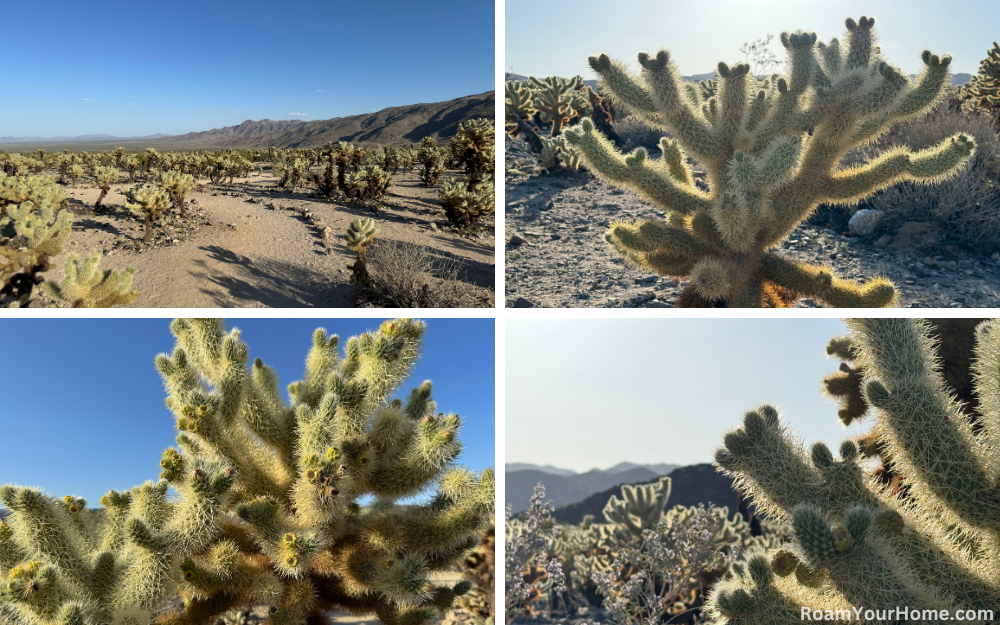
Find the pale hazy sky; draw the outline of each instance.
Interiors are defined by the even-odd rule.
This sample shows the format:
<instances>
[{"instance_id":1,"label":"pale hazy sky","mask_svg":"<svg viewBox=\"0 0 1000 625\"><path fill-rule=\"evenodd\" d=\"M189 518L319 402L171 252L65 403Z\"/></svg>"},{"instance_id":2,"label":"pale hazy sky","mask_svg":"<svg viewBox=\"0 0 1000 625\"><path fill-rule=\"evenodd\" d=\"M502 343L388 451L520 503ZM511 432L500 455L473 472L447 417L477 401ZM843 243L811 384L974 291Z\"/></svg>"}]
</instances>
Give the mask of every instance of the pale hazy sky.
<instances>
[{"instance_id":1,"label":"pale hazy sky","mask_svg":"<svg viewBox=\"0 0 1000 625\"><path fill-rule=\"evenodd\" d=\"M786 422L808 443L824 439L834 450L844 438L867 430L866 424L844 428L837 417L837 404L821 395L821 379L839 366L839 361L826 356L825 348L830 339L848 332L838 319L507 319L505 334L505 462L543 463L579 471L609 467L621 462L687 464L710 462L726 431L740 425L743 412L764 401L776 404Z\"/></svg>"},{"instance_id":2,"label":"pale hazy sky","mask_svg":"<svg viewBox=\"0 0 1000 625\"><path fill-rule=\"evenodd\" d=\"M975 73L996 39L1000 38L1000 3L995 0L956 0L945 2L922 0L725 0L693 2L689 0L578 0L570 4L529 0L505 0L505 70L520 74L596 77L587 63L588 56L601 52L634 63L637 52L668 48L684 76L712 72L719 61L733 62L745 60L739 50L743 43L774 34L772 48L781 59L784 51L776 37L783 31L815 31L822 42L837 37L843 41L844 22L847 17L873 16L885 58L912 74L921 70L920 54L924 49L953 55L953 72Z\"/></svg>"}]
</instances>

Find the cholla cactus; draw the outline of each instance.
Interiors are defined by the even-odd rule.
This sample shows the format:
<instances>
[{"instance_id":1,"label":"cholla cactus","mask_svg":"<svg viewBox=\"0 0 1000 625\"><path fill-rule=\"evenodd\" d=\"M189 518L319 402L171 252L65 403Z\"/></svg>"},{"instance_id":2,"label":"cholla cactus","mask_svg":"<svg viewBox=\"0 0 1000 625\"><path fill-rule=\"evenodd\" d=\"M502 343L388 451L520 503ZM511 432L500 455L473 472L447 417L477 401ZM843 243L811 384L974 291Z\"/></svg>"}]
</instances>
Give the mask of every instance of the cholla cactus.
<instances>
[{"instance_id":1,"label":"cholla cactus","mask_svg":"<svg viewBox=\"0 0 1000 625\"><path fill-rule=\"evenodd\" d=\"M84 169L82 165L77 164L73 164L68 168L67 172L73 182L73 186L75 186L80 177L84 175Z\"/></svg>"},{"instance_id":2,"label":"cholla cactus","mask_svg":"<svg viewBox=\"0 0 1000 625\"><path fill-rule=\"evenodd\" d=\"M980 111L995 115L1000 109L1000 46L995 41L992 49L988 51L987 57L981 63L978 72L962 90L961 97L966 100L962 109L973 112Z\"/></svg>"},{"instance_id":3,"label":"cholla cactus","mask_svg":"<svg viewBox=\"0 0 1000 625\"><path fill-rule=\"evenodd\" d=\"M444 208L449 221L461 228L468 228L473 226L481 220L495 211L495 191L494 184L489 181L480 182L476 191L470 191L468 180L464 177L451 180L445 180L441 185L439 200Z\"/></svg>"},{"instance_id":4,"label":"cholla cactus","mask_svg":"<svg viewBox=\"0 0 1000 625\"><path fill-rule=\"evenodd\" d=\"M353 284L357 282L367 285L369 281L369 276L366 263L367 248L372 244L379 230L373 218L360 218L352 221L346 235L346 241L349 248L357 253L357 258L354 264L348 267L353 271L349 283Z\"/></svg>"},{"instance_id":5,"label":"cholla cactus","mask_svg":"<svg viewBox=\"0 0 1000 625\"><path fill-rule=\"evenodd\" d=\"M87 502L72 496L57 500L35 489L6 485L0 488L0 499L13 513L5 523L0 522L0 572L5 580L0 595L0 613L10 625L149 625L153 611L172 584L172 577L181 561L219 534L223 507L234 478L233 471L216 461L192 465L192 473L175 484L183 498L178 502L167 502L167 481L149 482L122 493L111 491L102 498L107 520L101 535L91 535L79 517Z\"/></svg>"},{"instance_id":6,"label":"cholla cactus","mask_svg":"<svg viewBox=\"0 0 1000 625\"><path fill-rule=\"evenodd\" d=\"M94 206L96 211L100 210L102 201L103 201L112 184L117 183L119 176L119 170L115 167L106 167L102 166L95 169L95 181L94 185L102 190Z\"/></svg>"},{"instance_id":7,"label":"cholla cactus","mask_svg":"<svg viewBox=\"0 0 1000 625\"><path fill-rule=\"evenodd\" d=\"M814 444L808 456L799 441L785 430L774 407L764 406L747 413L740 428L727 434L715 457L720 469L736 478L736 483L768 517L790 524L796 534L791 548L756 553L747 559L744 575L719 585L709 601L709 611L718 623L800 623L804 612L860 609L868 622L907 620L896 609L919 610L908 622L934 622L946 618L933 610L972 610L961 615L971 622L986 622L1000 599L997 571L997 530L1000 525L995 496L999 475L995 456L1000 442L1000 324L995 319L978 326L973 367L975 392L980 400L978 429L971 426L962 407L943 384L929 325L919 320L888 318L849 320L854 358L864 372L864 397L873 409L877 430L906 484L902 495L865 476L854 441L842 442L838 459L823 442Z\"/></svg>"},{"instance_id":8,"label":"cholla cactus","mask_svg":"<svg viewBox=\"0 0 1000 625\"><path fill-rule=\"evenodd\" d=\"M268 604L273 625L319 623L327 611L337 606L359 614L375 612L386 625L419 624L450 607L455 597L469 590L468 581L451 588L430 585L427 572L446 568L478 543L477 534L485 529L493 510L494 482L492 469L479 476L451 465L462 448L456 437L462 422L457 415L438 412L428 381L413 390L406 402L391 397L414 368L426 325L406 318L383 323L377 331L349 339L344 357L338 353L338 338L317 329L307 360L304 379L289 386L291 405L283 401L274 371L258 360L247 369L247 348L236 329L226 333L220 320L177 320L170 326L178 341L172 356L160 355L156 362L170 392L167 405L176 414L182 451L168 450L161 463L168 482L183 485L194 467L213 460L235 468L232 505L238 519L216 518L214 538L194 543L180 562L185 612L163 620L163 625L204 625L231 608L251 604ZM429 503L401 506L395 503L437 484L438 492ZM357 500L373 496L373 502L362 509Z\"/></svg>"},{"instance_id":9,"label":"cholla cactus","mask_svg":"<svg viewBox=\"0 0 1000 625\"><path fill-rule=\"evenodd\" d=\"M457 164L463 167L468 178L468 186L470 191L475 191L480 182L487 179L492 180L494 176L495 160L495 129L492 121L485 118L468 120L460 125L456 134L451 143L452 152L457 155Z\"/></svg>"},{"instance_id":10,"label":"cholla cactus","mask_svg":"<svg viewBox=\"0 0 1000 625\"><path fill-rule=\"evenodd\" d=\"M896 302L896 288L882 277L860 284L834 277L828 268L797 263L773 251L820 203L851 204L901 180L930 184L952 175L965 164L975 147L972 138L960 133L931 148L914 152L905 147L895 147L863 165L838 170L839 159L854 146L869 144L895 123L925 113L939 102L947 90L951 57L922 53L924 68L915 83L880 57L874 44L873 19L862 17L859 22L847 19L847 43L817 44L815 33L781 34L789 59L790 75L758 82L749 74L749 66L719 64L718 96L702 101L697 85L683 83L667 51L639 54L642 74L635 77L625 65L604 55L590 58L591 67L600 74L606 88L649 125L669 131L676 140L661 140L662 159L651 160L643 148L624 157L587 119L565 134L591 172L608 182L629 189L667 211L667 221L613 222L605 238L627 261L648 271L691 279L676 305L744 307L790 306L798 297L809 296L836 307L885 307ZM706 169L709 192L694 185L687 157L697 160Z\"/></svg>"},{"instance_id":11,"label":"cholla cactus","mask_svg":"<svg viewBox=\"0 0 1000 625\"><path fill-rule=\"evenodd\" d=\"M187 217L186 206L186 201L185 197L188 192L195 188L196 184L193 176L175 171L165 171L156 176L154 183L167 192L173 205L179 207L182 217Z\"/></svg>"},{"instance_id":12,"label":"cholla cactus","mask_svg":"<svg viewBox=\"0 0 1000 625\"><path fill-rule=\"evenodd\" d=\"M529 78L533 94L532 102L543 122L552 122L551 136L556 138L562 131L563 126L577 116L577 111L573 108L574 100L573 94L584 87L583 79L578 76L571 79L565 79L557 77L549 77L543 80L533 77Z\"/></svg>"},{"instance_id":13,"label":"cholla cactus","mask_svg":"<svg viewBox=\"0 0 1000 625\"><path fill-rule=\"evenodd\" d=\"M634 537L640 537L644 531L656 528L663 517L665 507L671 491L671 477L661 477L656 483L642 485L623 485L621 488L622 500L613 495L606 504L602 512L607 522L624 527L626 531Z\"/></svg>"},{"instance_id":14,"label":"cholla cactus","mask_svg":"<svg viewBox=\"0 0 1000 625\"><path fill-rule=\"evenodd\" d=\"M161 219L168 209L172 206L167 191L159 187L154 186L150 187L129 189L125 194L128 200L124 205L134 213L143 217L146 223L146 228L143 241L147 244L151 242L153 229L157 221Z\"/></svg>"},{"instance_id":15,"label":"cholla cactus","mask_svg":"<svg viewBox=\"0 0 1000 625\"><path fill-rule=\"evenodd\" d=\"M130 267L121 273L111 270L101 270L99 266L102 255L101 249L94 249L81 266L77 255L73 254L69 256L64 269L64 279L59 283L48 281L42 283L41 288L46 294L72 308L104 308L132 303L138 296L138 292L130 290L135 269Z\"/></svg>"},{"instance_id":16,"label":"cholla cactus","mask_svg":"<svg viewBox=\"0 0 1000 625\"><path fill-rule=\"evenodd\" d=\"M8 217L0 217L0 229L11 223L16 235L9 239L0 237L0 297L10 298L13 304L20 307L27 304L34 287L43 282L39 274L49 269L49 259L59 254L72 229L72 215L67 210L60 210L48 200L44 200L37 208L31 200L7 207Z\"/></svg>"},{"instance_id":17,"label":"cholla cactus","mask_svg":"<svg viewBox=\"0 0 1000 625\"><path fill-rule=\"evenodd\" d=\"M48 202L56 206L63 206L68 198L66 193L50 176L9 176L0 172L0 216L7 215L7 206L20 204L30 201L34 206L39 206L44 202Z\"/></svg>"},{"instance_id":18,"label":"cholla cactus","mask_svg":"<svg viewBox=\"0 0 1000 625\"><path fill-rule=\"evenodd\" d=\"M441 158L441 154L436 141L433 137L425 137L421 142L419 151L416 160L424 166L420 174L420 178L426 187L431 187L437 184L439 177L444 171L444 166Z\"/></svg>"},{"instance_id":19,"label":"cholla cactus","mask_svg":"<svg viewBox=\"0 0 1000 625\"><path fill-rule=\"evenodd\" d=\"M505 81L505 120L516 125L510 131L515 138L518 134L517 127L518 119L530 120L537 112L533 104L533 94L530 88L522 81Z\"/></svg>"}]
</instances>

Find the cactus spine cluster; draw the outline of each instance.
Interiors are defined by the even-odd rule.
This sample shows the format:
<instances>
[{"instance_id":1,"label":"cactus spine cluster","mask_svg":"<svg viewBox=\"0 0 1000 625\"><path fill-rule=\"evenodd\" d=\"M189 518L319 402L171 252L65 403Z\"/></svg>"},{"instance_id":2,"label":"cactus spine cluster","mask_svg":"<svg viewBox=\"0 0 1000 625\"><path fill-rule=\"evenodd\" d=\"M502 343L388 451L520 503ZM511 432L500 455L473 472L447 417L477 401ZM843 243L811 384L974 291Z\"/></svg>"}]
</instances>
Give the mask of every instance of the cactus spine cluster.
<instances>
[{"instance_id":1,"label":"cactus spine cluster","mask_svg":"<svg viewBox=\"0 0 1000 625\"><path fill-rule=\"evenodd\" d=\"M607 90L649 125L668 131L673 138L661 141L662 159L650 159L643 148L624 156L586 119L565 134L590 170L609 183L629 189L667 211L666 221L614 222L605 238L628 262L659 274L690 278L678 306L783 307L806 295L836 307L880 307L892 305L897 297L895 286L880 277L861 284L837 278L825 267L799 264L773 251L820 203L851 204L901 180L932 183L952 174L966 162L976 146L969 136L958 134L920 152L897 146L863 165L838 170L838 162L850 148L870 143L898 121L922 115L938 103L947 91L951 57L922 53L923 70L914 83L875 52L873 18L847 19L847 45L817 43L815 33L783 33L780 39L788 54L789 75L757 82L749 73L749 65L718 65L717 95L705 101L705 88L683 82L667 51L638 54L642 74L634 76L625 65L604 55L589 58ZM688 158L698 161L707 172L708 192L694 186Z\"/></svg>"},{"instance_id":2,"label":"cactus spine cluster","mask_svg":"<svg viewBox=\"0 0 1000 625\"><path fill-rule=\"evenodd\" d=\"M994 610L1000 597L997 532L1000 527L997 487L1000 476L996 456L1000 443L1000 326L995 319L977 327L973 378L980 416L974 429L962 405L944 383L930 326L921 320L890 318L850 320L852 355L864 374L864 397L874 413L875 429L903 479L904 490L886 488L876 477L866 477L855 442L843 441L837 458L823 442L814 444L808 454L782 424L776 408L766 405L746 413L741 427L727 434L715 457L718 464L769 518L790 524L794 531L794 543L781 550L759 551L747 557L745 573L716 587L707 608L718 623L801 623L802 613L862 609L866 622L938 622L963 609L964 620L981 623L990 620L983 610ZM899 616L896 609L918 610L917 615Z\"/></svg>"},{"instance_id":3,"label":"cactus spine cluster","mask_svg":"<svg viewBox=\"0 0 1000 625\"><path fill-rule=\"evenodd\" d=\"M251 366L238 330L227 331L219 319L177 319L170 326L178 342L172 353L159 355L155 362L168 390L167 406L176 416L178 446L163 453L161 480L103 497L106 521L102 535L91 535L78 517L86 502L75 498L55 499L29 487L2 486L0 499L13 513L0 527L0 620L6 625L150 625L154 610L168 592L180 591L184 609L155 616L156 625L212 625L227 612L261 604L269 606L267 625L303 625L324 622L328 611L337 607L355 614L375 614L386 625L419 625L446 610L473 585L465 580L452 587L431 584L428 574L451 566L477 545L492 521L495 488L492 468L477 475L453 465L462 448L457 436L463 422L456 414L439 412L427 381L414 388L405 401L393 396L416 365L426 325L410 319L387 320L376 331L350 338L341 354L338 337L316 330L302 380L288 386L291 403L284 400L275 371L257 359ZM435 488L427 503L397 503ZM168 487L180 497L167 501Z\"/></svg>"}]
</instances>

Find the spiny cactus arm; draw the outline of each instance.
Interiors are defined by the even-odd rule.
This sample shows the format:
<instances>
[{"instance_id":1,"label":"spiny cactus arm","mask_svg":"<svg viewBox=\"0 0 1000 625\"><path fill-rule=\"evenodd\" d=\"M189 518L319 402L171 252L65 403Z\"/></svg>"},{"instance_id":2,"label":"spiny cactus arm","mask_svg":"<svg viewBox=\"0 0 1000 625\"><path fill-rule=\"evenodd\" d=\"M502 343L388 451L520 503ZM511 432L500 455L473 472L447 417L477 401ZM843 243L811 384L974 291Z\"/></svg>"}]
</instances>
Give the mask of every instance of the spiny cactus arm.
<instances>
[{"instance_id":1,"label":"spiny cactus arm","mask_svg":"<svg viewBox=\"0 0 1000 625\"><path fill-rule=\"evenodd\" d=\"M872 509L859 505L848 510L840 522L835 523L817 506L802 504L792 509L792 525L806 564L815 569L825 569L830 579L848 602L855 606L876 606L882 609L898 606L916 606L933 609L954 609L953 605L938 595L932 588L917 581L900 555L893 550L874 525L875 513Z\"/></svg>"},{"instance_id":2,"label":"spiny cactus arm","mask_svg":"<svg viewBox=\"0 0 1000 625\"><path fill-rule=\"evenodd\" d=\"M289 385L288 390L294 404L303 404L315 408L325 393L326 379L338 367L341 360L338 351L339 339L337 335L328 335L324 329L320 328L313 333L313 345L308 352L303 379Z\"/></svg>"},{"instance_id":3,"label":"spiny cactus arm","mask_svg":"<svg viewBox=\"0 0 1000 625\"><path fill-rule=\"evenodd\" d=\"M996 528L1000 519L1000 503L996 500L993 476L988 469L989 463L975 437L968 419L952 418L959 410L939 379L939 368L929 327L925 322L909 319L853 319L848 321L854 342L858 347L858 362L869 376L865 386L865 397L876 410L877 431L902 473L913 477L908 483L914 502L927 513L944 508L973 527Z\"/></svg>"},{"instance_id":4,"label":"spiny cactus arm","mask_svg":"<svg viewBox=\"0 0 1000 625\"><path fill-rule=\"evenodd\" d=\"M764 405L745 414L742 427L725 434L724 445L715 452L715 461L721 471L734 478L736 487L753 497L755 504L764 514L776 520L788 519L788 510L800 503L820 503L823 483L821 475L807 463L801 441L792 437L779 421L777 410L772 406Z\"/></svg>"},{"instance_id":5,"label":"spiny cactus arm","mask_svg":"<svg viewBox=\"0 0 1000 625\"><path fill-rule=\"evenodd\" d=\"M969 135L957 134L932 147L915 152L900 146L890 149L868 163L839 171L829 178L825 195L830 204L849 204L869 196L873 193L903 180L913 180L929 184L938 182L952 175L966 163L975 151L975 142Z\"/></svg>"},{"instance_id":6,"label":"spiny cactus arm","mask_svg":"<svg viewBox=\"0 0 1000 625\"><path fill-rule=\"evenodd\" d=\"M739 563L733 577L718 581L706 603L706 612L714 617L716 623L723 625L730 623L758 623L762 625L792 625L803 621L802 613L806 605L811 616L817 609L832 621L837 615L855 617L851 607L843 598L835 593L823 592L818 588L800 583L792 573L807 567L798 563L796 557L788 551L777 551L766 553L756 549L747 556L745 565Z\"/></svg>"},{"instance_id":7,"label":"spiny cactus arm","mask_svg":"<svg viewBox=\"0 0 1000 625\"><path fill-rule=\"evenodd\" d=\"M412 372L421 350L426 326L425 322L404 318L382 322L377 332L360 335L358 342L358 363L356 372L352 377L366 384L367 388L361 408L365 415L373 414L376 408L384 402Z\"/></svg>"},{"instance_id":8,"label":"spiny cactus arm","mask_svg":"<svg viewBox=\"0 0 1000 625\"><path fill-rule=\"evenodd\" d=\"M196 466L185 479L171 484L181 495L181 499L174 503L173 513L164 526L163 536L169 546L170 552L177 559L204 552L222 534L225 511L225 505L229 499L228 495L237 478L234 470L217 461L211 464L194 463ZM130 530L127 523L126 531Z\"/></svg>"},{"instance_id":9,"label":"spiny cactus arm","mask_svg":"<svg viewBox=\"0 0 1000 625\"><path fill-rule=\"evenodd\" d=\"M55 565L66 581L86 589L90 581L91 568L85 558L83 542L66 509L52 498L35 489L5 485L0 488L0 499L13 513L8 524L12 530L13 538L29 557Z\"/></svg>"},{"instance_id":10,"label":"spiny cactus arm","mask_svg":"<svg viewBox=\"0 0 1000 625\"><path fill-rule=\"evenodd\" d=\"M641 196L662 207L685 215L711 208L710 195L686 182L679 182L676 177L664 171L663 163L656 161L648 162L646 150L639 148L626 157L616 150L613 144L599 132L589 118L585 118L578 127L564 132L569 143L575 147L589 169L607 182L632 189Z\"/></svg>"},{"instance_id":11,"label":"spiny cactus arm","mask_svg":"<svg viewBox=\"0 0 1000 625\"><path fill-rule=\"evenodd\" d=\"M980 413L988 416L979 422L984 431L983 437L989 447L1000 450L1000 320L993 319L982 323L976 327L975 359L972 366L973 377L977 396L982 407Z\"/></svg>"},{"instance_id":12,"label":"spiny cactus arm","mask_svg":"<svg viewBox=\"0 0 1000 625\"><path fill-rule=\"evenodd\" d=\"M852 137L854 143L866 143L876 138L894 124L926 113L942 101L948 92L950 73L949 68L952 58L948 55L937 56L926 50L920 55L924 66L914 85L908 87L901 96L894 101L892 106L886 110L863 121L857 128Z\"/></svg>"},{"instance_id":13,"label":"spiny cactus arm","mask_svg":"<svg viewBox=\"0 0 1000 625\"><path fill-rule=\"evenodd\" d=\"M620 222L612 223L604 238L627 260L637 266L651 269L665 275L687 275L694 263L703 258L712 255L715 250L696 236L692 230L663 222L643 221L638 223Z\"/></svg>"},{"instance_id":14,"label":"spiny cactus arm","mask_svg":"<svg viewBox=\"0 0 1000 625\"><path fill-rule=\"evenodd\" d=\"M14 538L12 529L8 523L0 520L0 578L5 578L9 570L21 562L27 559L27 554L18 545Z\"/></svg>"},{"instance_id":15,"label":"spiny cactus arm","mask_svg":"<svg viewBox=\"0 0 1000 625\"><path fill-rule=\"evenodd\" d=\"M382 497L395 498L404 497L423 490L444 467L458 456L462 448L457 438L460 422L457 415L425 415L418 425L409 420L399 408L388 407L377 414L369 440L376 453L374 462L367 475L366 482L372 493ZM471 479L467 471L450 468L442 479L461 484L463 480Z\"/></svg>"},{"instance_id":16,"label":"spiny cactus arm","mask_svg":"<svg viewBox=\"0 0 1000 625\"><path fill-rule=\"evenodd\" d=\"M106 308L118 305L126 305L134 301L139 295L138 291L130 290L134 273L131 267L122 272L98 269L103 253L101 249L94 249L81 266L77 255L73 254L68 258L64 270L64 279L60 282L46 281L41 284L41 289L51 297L61 301L74 308Z\"/></svg>"},{"instance_id":17,"label":"spiny cactus arm","mask_svg":"<svg viewBox=\"0 0 1000 625\"><path fill-rule=\"evenodd\" d=\"M731 68L727 64L720 62L717 68L720 86L719 95L721 105L718 124L715 129L720 145L719 155L725 158L732 153L734 142L743 125L748 106L747 89L747 78L750 68L749 64L738 64Z\"/></svg>"},{"instance_id":18,"label":"spiny cactus arm","mask_svg":"<svg viewBox=\"0 0 1000 625\"><path fill-rule=\"evenodd\" d=\"M477 479L468 481L459 492L446 492L442 490L431 504L412 508L400 513L405 548L429 559L443 551L450 551L456 548L471 549L477 542L474 537L486 529L492 512L495 480L493 469L485 469Z\"/></svg>"},{"instance_id":19,"label":"spiny cactus arm","mask_svg":"<svg viewBox=\"0 0 1000 625\"><path fill-rule=\"evenodd\" d=\"M138 518L130 518L126 523L125 531L133 548L130 552L129 563L122 572L112 599L115 611L120 613L130 610L144 610L151 611L165 594L171 572L172 555L169 543L165 537L155 535L149 527Z\"/></svg>"},{"instance_id":20,"label":"spiny cactus arm","mask_svg":"<svg viewBox=\"0 0 1000 625\"><path fill-rule=\"evenodd\" d=\"M242 416L248 428L264 442L273 447L286 467L295 466L294 449L294 410L286 406L281 394L276 372L257 358L252 365L246 406Z\"/></svg>"},{"instance_id":21,"label":"spiny cactus arm","mask_svg":"<svg viewBox=\"0 0 1000 625\"><path fill-rule=\"evenodd\" d=\"M833 276L828 268L790 261L774 254L770 253L764 255L762 263L762 271L765 278L781 287L804 296L809 296L823 301L833 307L858 308L876 308L893 306L896 300L897 292L891 281L881 277L875 277L862 284Z\"/></svg>"}]
</instances>

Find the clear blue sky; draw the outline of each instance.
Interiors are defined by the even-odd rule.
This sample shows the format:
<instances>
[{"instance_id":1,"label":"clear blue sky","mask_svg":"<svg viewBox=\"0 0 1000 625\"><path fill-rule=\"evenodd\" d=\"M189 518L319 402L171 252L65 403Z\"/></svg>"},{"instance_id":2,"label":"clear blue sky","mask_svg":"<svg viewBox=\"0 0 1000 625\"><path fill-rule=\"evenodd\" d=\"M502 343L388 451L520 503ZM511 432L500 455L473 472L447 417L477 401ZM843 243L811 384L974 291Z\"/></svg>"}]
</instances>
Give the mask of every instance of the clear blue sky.
<instances>
[{"instance_id":1,"label":"clear blue sky","mask_svg":"<svg viewBox=\"0 0 1000 625\"><path fill-rule=\"evenodd\" d=\"M837 0L716 0L712 2L692 2L688 0L620 0L610 5L603 0L578 0L569 11L563 4L530 0L506 0L505 70L520 74L596 77L586 62L589 55L603 52L636 65L636 53L667 48L684 76L713 72L719 61L733 62L745 60L739 50L743 43L775 34L772 50L783 60L784 51L776 37L783 31L815 31L821 41L842 37L846 17L874 16L884 57L910 74L921 70L920 54L924 49L953 55L952 72L975 73L994 41L1000 38L1000 4L994 0L954 0L947 2L927 0Z\"/></svg>"},{"instance_id":2,"label":"clear blue sky","mask_svg":"<svg viewBox=\"0 0 1000 625\"><path fill-rule=\"evenodd\" d=\"M0 369L0 482L36 486L60 497L71 493L86 498L90 506L99 506L99 498L110 489L124 489L158 477L163 450L173 445L176 434L173 417L164 404L166 395L154 362L155 355L173 350L174 342L167 319L0 319L4 348ZM466 419L458 437L466 447L457 462L476 471L495 466L494 391L495 352L494 319L428 319L423 354L412 377L404 383L399 394L404 400L414 386L429 378L440 411L457 413ZM340 336L342 348L347 338L377 328L381 319L230 319L227 328L238 327L250 349L250 363L257 356L277 371L282 388L301 377L313 330L319 326Z\"/></svg>"},{"instance_id":3,"label":"clear blue sky","mask_svg":"<svg viewBox=\"0 0 1000 625\"><path fill-rule=\"evenodd\" d=\"M3 83L5 96L0 103L0 136L68 136L105 133L120 136L142 136L156 133L179 134L239 124L246 120L330 119L416 103L438 102L495 89L494 4L475 0L383 0L379 2L304 0L290 4L268 0L141 2L110 0L76 1L56 0L45 2L5 2L3 45L15 53L5 65Z\"/></svg>"},{"instance_id":4,"label":"clear blue sky","mask_svg":"<svg viewBox=\"0 0 1000 625\"><path fill-rule=\"evenodd\" d=\"M686 464L711 462L725 431L740 426L743 412L765 401L777 404L786 423L809 443L822 439L836 449L841 440L870 427L862 423L845 430L837 416L837 404L821 395L821 378L838 368L840 362L826 356L825 348L830 339L848 332L838 319L784 319L507 319L505 333L505 462L530 462L581 471L612 466L620 462Z\"/></svg>"}]
</instances>

